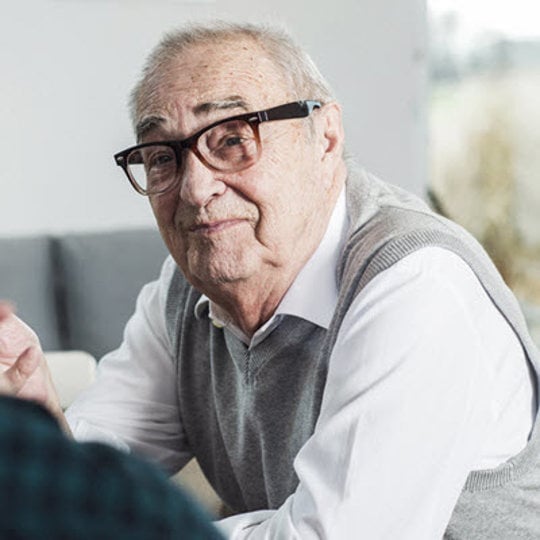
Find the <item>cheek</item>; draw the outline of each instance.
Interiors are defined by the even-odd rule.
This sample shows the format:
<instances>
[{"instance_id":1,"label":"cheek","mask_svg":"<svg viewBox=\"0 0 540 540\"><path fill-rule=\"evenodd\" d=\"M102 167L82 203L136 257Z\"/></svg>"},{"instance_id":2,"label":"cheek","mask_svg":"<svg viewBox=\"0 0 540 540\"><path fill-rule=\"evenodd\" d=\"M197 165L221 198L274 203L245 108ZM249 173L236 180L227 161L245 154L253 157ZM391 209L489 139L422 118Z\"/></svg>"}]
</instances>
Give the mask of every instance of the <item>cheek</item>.
<instances>
[{"instance_id":1,"label":"cheek","mask_svg":"<svg viewBox=\"0 0 540 540\"><path fill-rule=\"evenodd\" d=\"M174 215L177 205L177 196L173 194L164 194L166 195L156 196L150 199L151 207L160 229L166 228L172 225L174 220Z\"/></svg>"},{"instance_id":2,"label":"cheek","mask_svg":"<svg viewBox=\"0 0 540 540\"><path fill-rule=\"evenodd\" d=\"M237 190L243 198L256 206L260 213L260 221L274 228L279 228L280 223L286 221L287 217L299 203L298 198L302 172L297 167L294 157L268 152L252 171L246 171L246 175L236 185Z\"/></svg>"},{"instance_id":3,"label":"cheek","mask_svg":"<svg viewBox=\"0 0 540 540\"><path fill-rule=\"evenodd\" d=\"M183 251L181 246L182 242L181 236L177 231L175 225L175 217L178 206L177 203L178 197L173 194L165 194L165 195L153 197L150 201L151 207L155 217L163 239L171 253L176 259L178 254Z\"/></svg>"}]
</instances>

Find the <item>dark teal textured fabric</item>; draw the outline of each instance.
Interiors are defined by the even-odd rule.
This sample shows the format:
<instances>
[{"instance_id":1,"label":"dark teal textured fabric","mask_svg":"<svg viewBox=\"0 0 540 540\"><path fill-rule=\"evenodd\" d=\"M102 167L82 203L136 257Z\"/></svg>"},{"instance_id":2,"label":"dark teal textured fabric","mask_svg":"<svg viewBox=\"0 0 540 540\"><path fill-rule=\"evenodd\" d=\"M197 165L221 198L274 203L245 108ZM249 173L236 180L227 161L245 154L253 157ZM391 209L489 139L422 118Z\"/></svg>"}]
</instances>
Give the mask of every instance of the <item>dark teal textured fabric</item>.
<instances>
[{"instance_id":1,"label":"dark teal textured fabric","mask_svg":"<svg viewBox=\"0 0 540 540\"><path fill-rule=\"evenodd\" d=\"M219 540L221 536L210 522L208 517L158 470L146 463L101 444L89 443L80 444L66 439L53 419L44 409L32 403L0 396L0 538L14 540L120 540L124 539L147 540L181 539L188 540Z\"/></svg>"}]
</instances>

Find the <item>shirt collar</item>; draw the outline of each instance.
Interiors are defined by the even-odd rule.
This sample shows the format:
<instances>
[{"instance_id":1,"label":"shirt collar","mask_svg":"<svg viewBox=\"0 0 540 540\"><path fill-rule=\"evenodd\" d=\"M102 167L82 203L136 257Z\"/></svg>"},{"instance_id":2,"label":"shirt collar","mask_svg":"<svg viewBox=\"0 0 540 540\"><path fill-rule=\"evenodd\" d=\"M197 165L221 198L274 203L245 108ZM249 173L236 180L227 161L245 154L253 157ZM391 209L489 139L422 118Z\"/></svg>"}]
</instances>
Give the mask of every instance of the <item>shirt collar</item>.
<instances>
[{"instance_id":1,"label":"shirt collar","mask_svg":"<svg viewBox=\"0 0 540 540\"><path fill-rule=\"evenodd\" d=\"M278 306L273 317L257 330L250 343L258 342L272 330L284 315L290 315L302 318L328 330L337 303L338 293L336 274L337 266L346 238L346 233L348 226L348 220L346 208L345 189L343 189L339 196L329 222L327 229L319 246L301 270ZM250 340L236 327L227 313L203 294L195 306L195 317L201 318L208 307L208 315L215 326L228 328L238 337L248 344Z\"/></svg>"}]
</instances>

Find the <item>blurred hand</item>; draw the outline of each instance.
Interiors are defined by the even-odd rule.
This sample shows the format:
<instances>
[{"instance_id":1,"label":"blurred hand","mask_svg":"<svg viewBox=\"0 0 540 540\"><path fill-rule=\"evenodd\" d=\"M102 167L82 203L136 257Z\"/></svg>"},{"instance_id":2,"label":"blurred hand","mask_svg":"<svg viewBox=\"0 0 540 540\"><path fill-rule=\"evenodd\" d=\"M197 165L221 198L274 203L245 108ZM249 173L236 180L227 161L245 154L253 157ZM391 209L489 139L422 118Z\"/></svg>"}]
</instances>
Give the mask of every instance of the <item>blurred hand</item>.
<instances>
[{"instance_id":1,"label":"blurred hand","mask_svg":"<svg viewBox=\"0 0 540 540\"><path fill-rule=\"evenodd\" d=\"M0 393L6 394L38 402L44 406L57 418L64 430L69 431L63 412L60 406L58 396L55 388L38 338L34 331L15 315L13 305L0 300Z\"/></svg>"}]
</instances>

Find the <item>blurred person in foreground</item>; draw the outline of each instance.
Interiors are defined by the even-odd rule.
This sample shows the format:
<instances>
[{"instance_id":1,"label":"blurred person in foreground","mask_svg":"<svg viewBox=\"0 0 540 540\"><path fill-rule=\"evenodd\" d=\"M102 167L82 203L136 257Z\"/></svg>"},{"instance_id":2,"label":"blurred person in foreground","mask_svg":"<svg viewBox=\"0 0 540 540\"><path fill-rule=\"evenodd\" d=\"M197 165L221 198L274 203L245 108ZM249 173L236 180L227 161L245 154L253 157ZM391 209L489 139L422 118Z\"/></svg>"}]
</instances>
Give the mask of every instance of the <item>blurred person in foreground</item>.
<instances>
[{"instance_id":1,"label":"blurred person in foreground","mask_svg":"<svg viewBox=\"0 0 540 540\"><path fill-rule=\"evenodd\" d=\"M0 538L23 540L62 539L83 540L87 539L194 540L218 540L222 537L212 525L209 518L156 468L141 460L99 443L78 443L66 438L53 416L38 404L8 396L18 393L25 381L39 366L39 356L27 353L0 375Z\"/></svg>"},{"instance_id":2,"label":"blurred person in foreground","mask_svg":"<svg viewBox=\"0 0 540 540\"><path fill-rule=\"evenodd\" d=\"M220 522L221 529L233 539L461 538L540 538L540 438L535 417L539 358L515 299L478 243L459 226L435 214L421 200L345 162L341 106L308 55L280 30L243 25L225 24L184 28L165 37L151 55L131 98L137 144L115 155L135 190L147 196L171 256L165 261L159 279L143 288L119 349L101 359L97 381L68 411L67 419L76 438L105 440L155 460L172 474L195 456L213 487L235 515ZM28 329L13 323L11 359L16 359L33 339ZM41 377L45 390L40 399L56 411L54 389Z\"/></svg>"}]
</instances>

